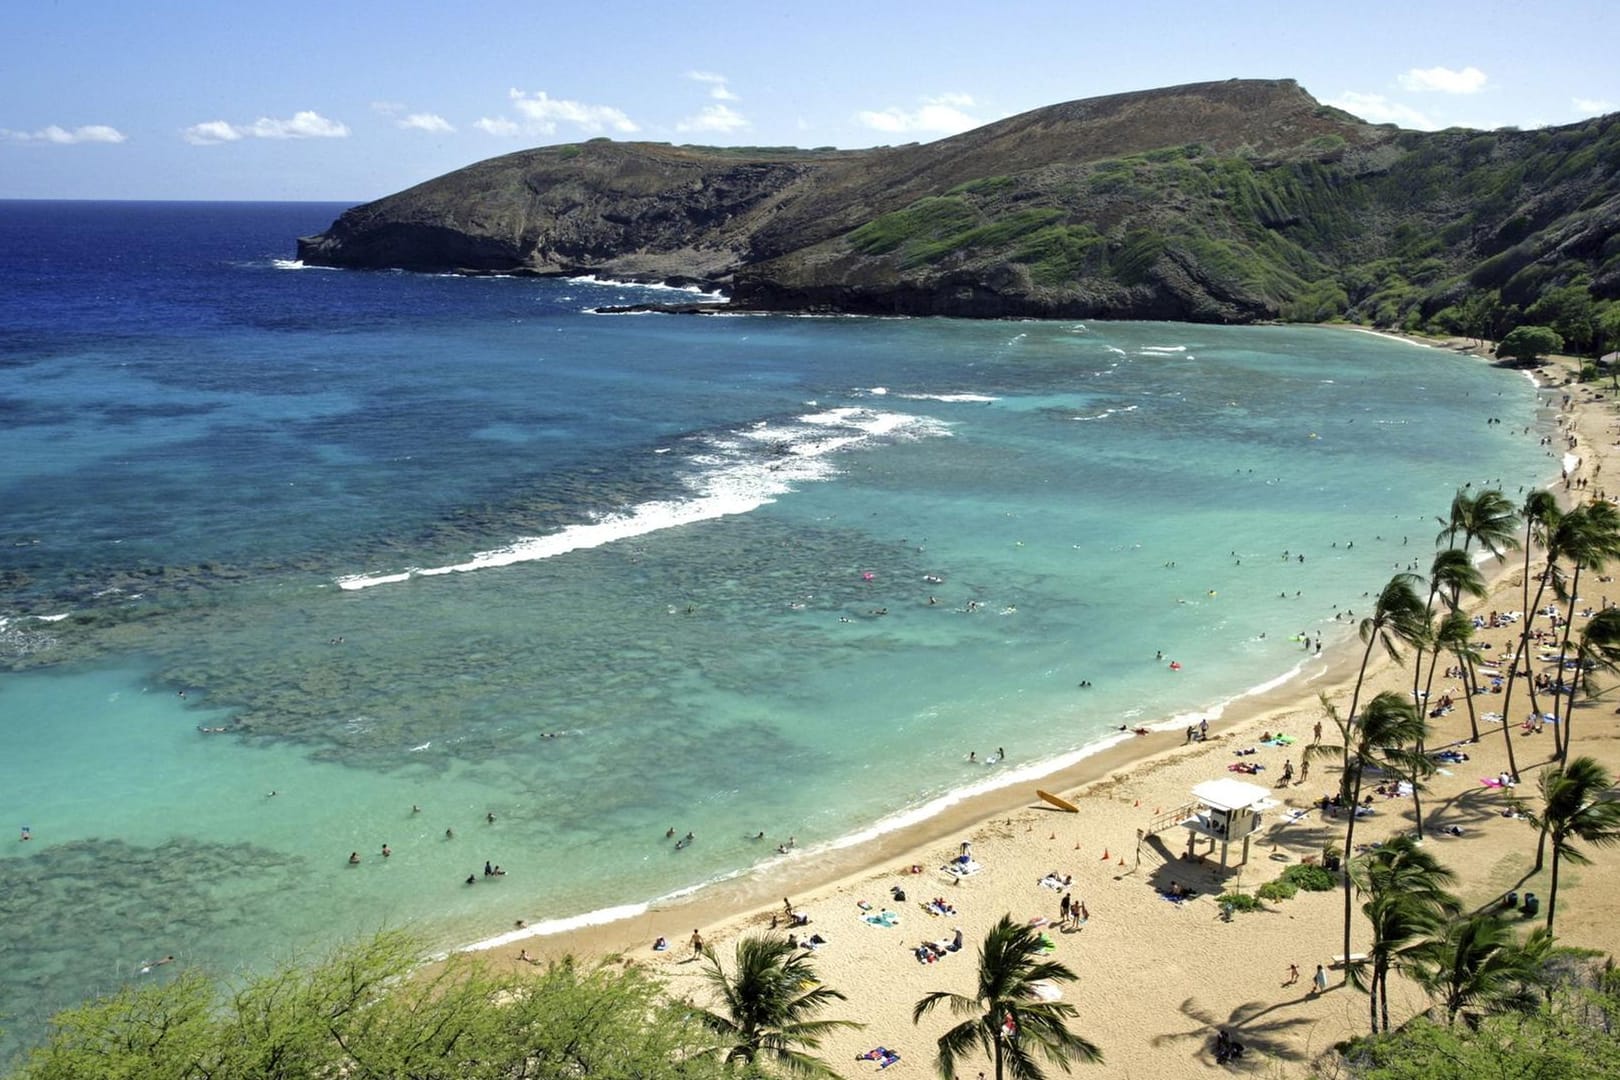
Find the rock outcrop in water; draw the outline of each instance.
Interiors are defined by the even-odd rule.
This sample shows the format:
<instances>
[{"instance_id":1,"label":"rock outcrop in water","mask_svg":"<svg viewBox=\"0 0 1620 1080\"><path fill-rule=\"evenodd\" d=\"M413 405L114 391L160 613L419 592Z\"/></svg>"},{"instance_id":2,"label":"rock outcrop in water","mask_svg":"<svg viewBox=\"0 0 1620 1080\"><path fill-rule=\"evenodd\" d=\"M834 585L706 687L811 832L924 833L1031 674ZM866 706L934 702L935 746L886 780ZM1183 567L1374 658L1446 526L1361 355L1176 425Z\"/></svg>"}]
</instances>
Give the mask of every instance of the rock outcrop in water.
<instances>
[{"instance_id":1,"label":"rock outcrop in water","mask_svg":"<svg viewBox=\"0 0 1620 1080\"><path fill-rule=\"evenodd\" d=\"M535 149L487 160L345 213L325 233L298 241L301 260L327 266L601 277L701 284L727 291L732 306L754 310L950 315L1143 318L1222 322L1355 316L1386 324L1426 319L1471 293L1487 292L1503 308L1527 308L1552 288L1583 282L1598 299L1620 298L1620 127L1614 116L1532 132L1415 132L1369 123L1318 103L1293 81L1232 80L1090 99L1042 108L933 143L857 151L695 147L605 140Z\"/></svg>"}]
</instances>

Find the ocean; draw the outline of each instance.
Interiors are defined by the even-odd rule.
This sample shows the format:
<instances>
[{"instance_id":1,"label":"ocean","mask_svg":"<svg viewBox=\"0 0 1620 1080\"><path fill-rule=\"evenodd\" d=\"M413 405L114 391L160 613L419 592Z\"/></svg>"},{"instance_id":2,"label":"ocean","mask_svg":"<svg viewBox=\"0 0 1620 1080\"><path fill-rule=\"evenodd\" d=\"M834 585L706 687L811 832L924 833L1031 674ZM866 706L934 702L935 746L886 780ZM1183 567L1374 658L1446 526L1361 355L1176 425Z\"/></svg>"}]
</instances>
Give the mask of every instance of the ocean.
<instances>
[{"instance_id":1,"label":"ocean","mask_svg":"<svg viewBox=\"0 0 1620 1080\"><path fill-rule=\"evenodd\" d=\"M654 901L849 845L937 813L973 792L1030 781L1140 726L1181 725L1319 664L1314 645L1346 642L1355 613L1396 569L1425 568L1450 497L1462 485L1498 485L1513 499L1559 470L1539 440L1553 425L1547 391L1482 361L1345 329L1117 323L592 315L591 308L681 295L617 283L321 270L291 262L295 237L323 229L340 204L0 203L0 525L0 823L31 839L0 843L0 1025L15 1045L35 1039L55 1008L192 964L227 978L388 926L412 924L435 949L475 944L525 921L542 931L630 915Z\"/></svg>"}]
</instances>

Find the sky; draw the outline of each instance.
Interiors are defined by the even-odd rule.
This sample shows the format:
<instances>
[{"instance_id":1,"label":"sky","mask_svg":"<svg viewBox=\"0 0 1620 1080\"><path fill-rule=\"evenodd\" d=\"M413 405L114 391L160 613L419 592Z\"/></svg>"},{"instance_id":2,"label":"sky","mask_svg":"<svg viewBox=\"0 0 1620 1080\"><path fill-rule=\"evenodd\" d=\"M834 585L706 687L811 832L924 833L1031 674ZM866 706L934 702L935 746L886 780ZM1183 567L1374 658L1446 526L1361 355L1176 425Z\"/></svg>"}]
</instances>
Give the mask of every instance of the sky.
<instances>
[{"instance_id":1,"label":"sky","mask_svg":"<svg viewBox=\"0 0 1620 1080\"><path fill-rule=\"evenodd\" d=\"M855 148L931 141L1044 105L1109 94L1235 77L1296 79L1312 96L1371 121L1421 129L1559 126L1620 109L1620 3L1615 0L1416 0L1321 4L1305 0L1108 0L750 3L504 1L306 0L13 0L0 6L0 198L366 201L500 153L597 137L677 143Z\"/></svg>"}]
</instances>

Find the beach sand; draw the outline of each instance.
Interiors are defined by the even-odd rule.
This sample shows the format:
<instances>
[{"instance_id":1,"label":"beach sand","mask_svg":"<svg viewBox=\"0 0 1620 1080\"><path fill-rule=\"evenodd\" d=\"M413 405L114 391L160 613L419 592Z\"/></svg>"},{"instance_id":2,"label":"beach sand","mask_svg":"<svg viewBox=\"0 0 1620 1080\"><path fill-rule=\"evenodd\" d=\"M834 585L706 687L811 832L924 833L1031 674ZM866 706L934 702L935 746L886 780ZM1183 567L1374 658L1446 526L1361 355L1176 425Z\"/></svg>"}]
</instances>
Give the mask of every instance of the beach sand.
<instances>
[{"instance_id":1,"label":"beach sand","mask_svg":"<svg viewBox=\"0 0 1620 1080\"><path fill-rule=\"evenodd\" d=\"M1137 838L1161 814L1188 803L1195 784L1233 777L1271 788L1323 720L1325 742L1337 741L1317 695L1347 711L1361 648L1346 644L1285 687L1232 703L1205 742L1186 745L1181 730L1135 737L1037 785L1075 802L1080 813L1063 813L1035 797L1035 783L966 801L948 813L857 847L785 863L633 919L501 946L494 956L608 957L662 971L677 996L705 994L688 942L694 927L729 967L737 936L767 930L786 898L811 921L796 932L826 937L814 960L824 983L848 996L824 1016L861 1020L865 1029L835 1033L818 1054L843 1076L877 1070L856 1056L879 1044L901 1052L896 1071L935 1076L935 1039L958 1019L941 1009L914 1026L910 1010L930 990L974 993L977 945L999 917L1057 919L1061 893L1038 883L1050 871L1073 876L1072 896L1086 904L1090 921L1080 930L1051 929L1058 958L1080 974L1063 996L1079 1010L1073 1027L1101 1048L1106 1064L1074 1067L1079 1075L1164 1078L1217 1072L1211 1045L1220 1026L1248 1046L1243 1070L1278 1076L1307 1076L1311 1060L1336 1042L1367 1030L1368 1001L1330 969L1328 992L1312 994L1311 974L1341 950L1342 892L1306 893L1224 921L1214 897L1227 888L1251 891L1297 861L1342 841L1344 822L1311 810L1295 823L1284 818L1336 789L1339 769L1330 759L1312 761L1309 781L1273 791L1286 804L1268 812L1245 865L1226 874L1177 858L1186 846L1186 830L1172 826L1139 848ZM1455 889L1469 909L1492 903L1509 889L1546 896L1548 872L1528 877L1537 837L1523 820L1502 816L1510 795L1480 784L1507 767L1501 725L1481 723L1482 742L1464 747L1471 759L1432 777L1423 801L1429 846L1460 877ZM1557 927L1561 942L1620 954L1620 855L1597 851L1594 866L1562 868ZM1606 389L1570 387L1562 423L1578 437L1579 477L1596 478L1617 437ZM1602 700L1577 705L1575 750L1620 771L1614 710ZM1484 566L1494 588L1477 612L1521 610L1522 552ZM1376 798L1376 813L1357 824L1357 843L1376 841L1412 827L1411 800ZM1552 734L1524 735L1512 733L1526 797L1553 748ZM1468 715L1460 706L1432 723L1431 748L1469 738ZM933 964L920 964L912 952L919 942L949 937L960 926L967 947ZM1398 1024L1428 1004L1415 985L1391 979L1391 1017ZM1385 688L1410 693L1410 668L1377 665L1362 700ZM984 871L959 882L940 870L966 839ZM1576 610L1620 599L1616 586L1587 574ZM898 913L898 926L883 929L862 922L860 901ZM1517 627L1478 632L1490 656L1509 648ZM1574 371L1573 361L1544 363L1540 379L1558 386ZM946 897L959 914L932 917L918 905L932 896ZM1160 897L1173 878L1199 892L1179 905ZM957 1075L994 1074L990 1062L973 1056L959 1063ZM1293 747L1258 745L1265 731L1291 734ZM1253 778L1226 769L1240 759L1266 766ZM1461 698L1458 680L1439 679L1432 692ZM1514 713L1529 708L1522 684L1514 689ZM1367 947L1358 909L1353 949ZM667 953L650 949L659 934L670 940ZM1299 967L1299 982L1286 986L1291 962ZM1258 753L1238 759L1233 750L1253 746ZM890 898L895 885L908 895L902 904ZM1481 713L1501 697L1481 695Z\"/></svg>"}]
</instances>

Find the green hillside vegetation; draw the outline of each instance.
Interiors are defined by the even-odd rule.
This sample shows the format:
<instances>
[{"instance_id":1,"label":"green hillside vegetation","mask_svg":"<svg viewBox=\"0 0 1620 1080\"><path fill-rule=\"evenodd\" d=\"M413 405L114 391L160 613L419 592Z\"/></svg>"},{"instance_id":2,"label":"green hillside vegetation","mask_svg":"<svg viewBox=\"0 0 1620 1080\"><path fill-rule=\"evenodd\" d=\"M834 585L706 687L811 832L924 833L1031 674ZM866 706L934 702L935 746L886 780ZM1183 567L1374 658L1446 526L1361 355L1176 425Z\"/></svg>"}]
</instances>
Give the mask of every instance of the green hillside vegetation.
<instances>
[{"instance_id":1,"label":"green hillside vegetation","mask_svg":"<svg viewBox=\"0 0 1620 1080\"><path fill-rule=\"evenodd\" d=\"M1534 131L1402 131L1320 105L1291 80L1231 80L1056 104L929 144L844 151L765 147L712 148L596 140L493 158L344 214L325 234L300 241L301 258L326 265L555 274L592 273L632 280L698 281L729 292L733 306L756 310L1040 317L1159 318L1227 323L1331 320L1495 339L1523 323L1548 326L1578 355L1620 349L1620 115Z\"/></svg>"}]
</instances>

